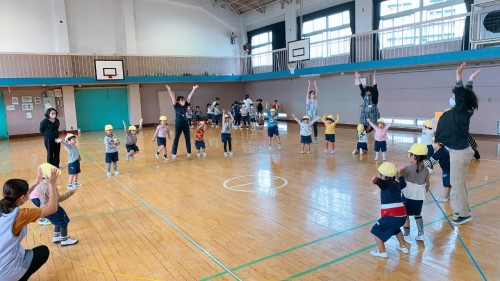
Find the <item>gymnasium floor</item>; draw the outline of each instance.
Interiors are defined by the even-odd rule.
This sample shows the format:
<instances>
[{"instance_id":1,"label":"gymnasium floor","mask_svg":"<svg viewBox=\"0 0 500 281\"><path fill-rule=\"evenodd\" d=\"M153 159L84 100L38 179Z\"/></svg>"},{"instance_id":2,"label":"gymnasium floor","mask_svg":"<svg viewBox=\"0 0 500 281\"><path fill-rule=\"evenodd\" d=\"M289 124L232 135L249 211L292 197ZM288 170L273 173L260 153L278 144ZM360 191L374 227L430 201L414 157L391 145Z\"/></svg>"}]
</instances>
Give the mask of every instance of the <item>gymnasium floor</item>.
<instances>
[{"instance_id":1,"label":"gymnasium floor","mask_svg":"<svg viewBox=\"0 0 500 281\"><path fill-rule=\"evenodd\" d=\"M343 280L483 280L500 280L500 243L498 239L500 219L495 210L500 210L500 145L498 139L478 141L482 159L472 162L467 179L473 218L471 222L454 229L443 214L452 215L450 204L436 204L428 194L423 210L426 238L423 243L413 241L409 255L400 254L396 249L397 242L393 236L386 244L390 257L386 260L370 256L369 251L376 248L370 228L379 217L379 191L369 180L377 173L373 151L363 157L350 155L357 141L355 129L337 129L336 155L324 155L324 142L312 146L312 155L301 155L297 123L279 123L283 146L279 151L274 139L272 151L267 148L267 134L244 130L233 130L233 157L224 157L219 129L209 129L205 135L208 158L186 157L184 141L180 138L178 159L166 161L154 158L156 143L151 141L154 128L146 128L139 138L138 145L141 150L134 161L125 161L125 147L120 147L119 176L109 178L105 175L103 132L83 133L79 142L82 155L82 173L79 181L85 186L71 198L62 203L72 221L69 225L69 234L79 241L78 245L66 247L51 243L52 226L31 225L24 245L28 247L45 243L51 250L49 261L30 280ZM2 181L15 177L34 180L37 165L44 163L46 154L41 137L0 141L1 156L0 165ZM388 160L407 164L407 149L418 139L416 133L389 131ZM431 176L431 191L436 196L442 193L440 167ZM64 168L61 183L61 191L65 189L67 179L66 168L67 152L61 148L61 161ZM416 236L416 227L412 218L412 238ZM123 130L114 130L123 141ZM324 129L320 126L320 137L324 137ZM167 141L170 157L171 141ZM373 147L371 136L368 147Z\"/></svg>"}]
</instances>

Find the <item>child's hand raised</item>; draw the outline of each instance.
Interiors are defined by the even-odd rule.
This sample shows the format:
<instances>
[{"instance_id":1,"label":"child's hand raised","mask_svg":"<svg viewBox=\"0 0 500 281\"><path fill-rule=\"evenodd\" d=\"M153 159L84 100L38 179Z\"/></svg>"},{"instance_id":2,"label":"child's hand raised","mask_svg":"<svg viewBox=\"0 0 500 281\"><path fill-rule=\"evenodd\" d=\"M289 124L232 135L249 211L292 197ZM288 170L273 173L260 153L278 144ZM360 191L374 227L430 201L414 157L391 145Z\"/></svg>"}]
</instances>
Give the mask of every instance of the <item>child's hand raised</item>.
<instances>
[{"instance_id":1,"label":"child's hand raised","mask_svg":"<svg viewBox=\"0 0 500 281\"><path fill-rule=\"evenodd\" d=\"M366 119L369 123L371 120L370 118L366 118Z\"/></svg>"},{"instance_id":2,"label":"child's hand raised","mask_svg":"<svg viewBox=\"0 0 500 281\"><path fill-rule=\"evenodd\" d=\"M59 173L58 169L54 167L54 168L51 169L50 174L48 181L49 185L57 186L56 185L58 177L58 173Z\"/></svg>"},{"instance_id":3,"label":"child's hand raised","mask_svg":"<svg viewBox=\"0 0 500 281\"><path fill-rule=\"evenodd\" d=\"M62 139L60 138L56 138L54 141L57 143L61 143L62 141Z\"/></svg>"},{"instance_id":4,"label":"child's hand raised","mask_svg":"<svg viewBox=\"0 0 500 281\"><path fill-rule=\"evenodd\" d=\"M376 184L378 180L378 175L374 175L376 176L372 177L371 182L374 184Z\"/></svg>"}]
</instances>

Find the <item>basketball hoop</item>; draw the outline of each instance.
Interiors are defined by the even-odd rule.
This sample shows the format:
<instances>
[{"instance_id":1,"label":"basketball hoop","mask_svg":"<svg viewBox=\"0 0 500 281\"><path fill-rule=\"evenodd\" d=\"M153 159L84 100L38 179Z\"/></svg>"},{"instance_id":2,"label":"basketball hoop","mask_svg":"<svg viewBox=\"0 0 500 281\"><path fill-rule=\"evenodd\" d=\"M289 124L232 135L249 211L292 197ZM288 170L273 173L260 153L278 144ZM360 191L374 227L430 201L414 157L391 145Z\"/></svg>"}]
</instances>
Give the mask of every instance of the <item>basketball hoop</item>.
<instances>
[{"instance_id":1,"label":"basketball hoop","mask_svg":"<svg viewBox=\"0 0 500 281\"><path fill-rule=\"evenodd\" d=\"M107 75L108 79L112 79L114 76L115 75Z\"/></svg>"},{"instance_id":2,"label":"basketball hoop","mask_svg":"<svg viewBox=\"0 0 500 281\"><path fill-rule=\"evenodd\" d=\"M297 65L297 63L295 62L291 63L289 63L287 64L288 68L289 69L291 74L293 75Z\"/></svg>"}]
</instances>

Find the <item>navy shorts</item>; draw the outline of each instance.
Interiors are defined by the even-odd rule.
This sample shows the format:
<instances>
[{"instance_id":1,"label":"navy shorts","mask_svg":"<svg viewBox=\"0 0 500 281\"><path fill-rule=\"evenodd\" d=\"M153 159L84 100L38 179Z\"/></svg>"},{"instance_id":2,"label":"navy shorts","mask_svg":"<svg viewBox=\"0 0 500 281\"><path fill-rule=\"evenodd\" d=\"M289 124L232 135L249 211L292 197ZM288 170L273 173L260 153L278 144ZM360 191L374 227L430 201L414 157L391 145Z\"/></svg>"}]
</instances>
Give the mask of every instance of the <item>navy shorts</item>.
<instances>
[{"instance_id":1,"label":"navy shorts","mask_svg":"<svg viewBox=\"0 0 500 281\"><path fill-rule=\"evenodd\" d=\"M274 135L279 136L279 134L278 127L276 126L272 126L274 127L268 127L268 137L273 137Z\"/></svg>"},{"instance_id":2,"label":"navy shorts","mask_svg":"<svg viewBox=\"0 0 500 281\"><path fill-rule=\"evenodd\" d=\"M58 206L58 208L56 212L46 217L53 225L65 228L67 228L68 224L70 221L70 220L65 211L61 206Z\"/></svg>"},{"instance_id":3,"label":"navy shorts","mask_svg":"<svg viewBox=\"0 0 500 281\"><path fill-rule=\"evenodd\" d=\"M378 220L376 224L372 227L371 232L374 235L384 242L390 239L393 235L396 235L401 232L401 227L405 224L406 220L406 216L401 217L387 216Z\"/></svg>"},{"instance_id":4,"label":"navy shorts","mask_svg":"<svg viewBox=\"0 0 500 281\"><path fill-rule=\"evenodd\" d=\"M135 144L131 144L133 145L126 145L126 149L128 153L129 152L132 150L136 152L139 152L139 149L137 145Z\"/></svg>"},{"instance_id":5,"label":"navy shorts","mask_svg":"<svg viewBox=\"0 0 500 281\"><path fill-rule=\"evenodd\" d=\"M213 114L209 113L208 115L207 113L207 118L208 120L212 120Z\"/></svg>"},{"instance_id":6,"label":"navy shorts","mask_svg":"<svg viewBox=\"0 0 500 281\"><path fill-rule=\"evenodd\" d=\"M197 114L196 119L198 123L201 119L201 116L199 115L198 116Z\"/></svg>"},{"instance_id":7,"label":"navy shorts","mask_svg":"<svg viewBox=\"0 0 500 281\"><path fill-rule=\"evenodd\" d=\"M386 141L375 141L374 146L374 152L375 150L377 152L381 150L382 152L386 152L387 148L386 147Z\"/></svg>"},{"instance_id":8,"label":"navy shorts","mask_svg":"<svg viewBox=\"0 0 500 281\"><path fill-rule=\"evenodd\" d=\"M195 146L198 151L201 148L205 149L205 142L203 142L205 141L195 140Z\"/></svg>"},{"instance_id":9,"label":"navy shorts","mask_svg":"<svg viewBox=\"0 0 500 281\"><path fill-rule=\"evenodd\" d=\"M423 204L423 200L416 200L405 198L403 195L403 202L406 208L408 217L409 216L420 216L421 214Z\"/></svg>"},{"instance_id":10,"label":"navy shorts","mask_svg":"<svg viewBox=\"0 0 500 281\"><path fill-rule=\"evenodd\" d=\"M229 133L221 133L221 138L222 142L231 141L231 134Z\"/></svg>"},{"instance_id":11,"label":"navy shorts","mask_svg":"<svg viewBox=\"0 0 500 281\"><path fill-rule=\"evenodd\" d=\"M335 134L325 134L325 141L334 142L335 142Z\"/></svg>"},{"instance_id":12,"label":"navy shorts","mask_svg":"<svg viewBox=\"0 0 500 281\"><path fill-rule=\"evenodd\" d=\"M365 142L358 142L357 144L357 148L356 148L357 150L362 149L366 151L368 151L367 143Z\"/></svg>"},{"instance_id":13,"label":"navy shorts","mask_svg":"<svg viewBox=\"0 0 500 281\"><path fill-rule=\"evenodd\" d=\"M450 181L450 173L448 172L443 172L442 175L442 179L443 187L450 188L452 187Z\"/></svg>"},{"instance_id":14,"label":"navy shorts","mask_svg":"<svg viewBox=\"0 0 500 281\"><path fill-rule=\"evenodd\" d=\"M112 153L106 153L105 157L106 163L118 162L116 161L120 160L118 158L118 152L114 152Z\"/></svg>"},{"instance_id":15,"label":"navy shorts","mask_svg":"<svg viewBox=\"0 0 500 281\"><path fill-rule=\"evenodd\" d=\"M250 118L250 122L256 122L256 118L252 117Z\"/></svg>"},{"instance_id":16,"label":"navy shorts","mask_svg":"<svg viewBox=\"0 0 500 281\"><path fill-rule=\"evenodd\" d=\"M157 145L160 146L166 146L166 136L165 138L161 137L157 137Z\"/></svg>"},{"instance_id":17,"label":"navy shorts","mask_svg":"<svg viewBox=\"0 0 500 281\"><path fill-rule=\"evenodd\" d=\"M430 158L434 153L434 149L432 145L427 145L428 150L427 157Z\"/></svg>"},{"instance_id":18,"label":"navy shorts","mask_svg":"<svg viewBox=\"0 0 500 281\"><path fill-rule=\"evenodd\" d=\"M242 115L242 120L246 122L248 122L250 119L251 118L247 115L243 116Z\"/></svg>"},{"instance_id":19,"label":"navy shorts","mask_svg":"<svg viewBox=\"0 0 500 281\"><path fill-rule=\"evenodd\" d=\"M312 139L310 135L308 136L302 136L301 134L301 138L300 143L305 144L310 144L312 143Z\"/></svg>"},{"instance_id":20,"label":"navy shorts","mask_svg":"<svg viewBox=\"0 0 500 281\"><path fill-rule=\"evenodd\" d=\"M74 161L76 162L68 163L68 173L69 175L73 175L81 173L80 166L80 161L78 160Z\"/></svg>"},{"instance_id":21,"label":"navy shorts","mask_svg":"<svg viewBox=\"0 0 500 281\"><path fill-rule=\"evenodd\" d=\"M40 205L41 203L39 198L32 198L31 200L35 206L40 207Z\"/></svg>"}]
</instances>

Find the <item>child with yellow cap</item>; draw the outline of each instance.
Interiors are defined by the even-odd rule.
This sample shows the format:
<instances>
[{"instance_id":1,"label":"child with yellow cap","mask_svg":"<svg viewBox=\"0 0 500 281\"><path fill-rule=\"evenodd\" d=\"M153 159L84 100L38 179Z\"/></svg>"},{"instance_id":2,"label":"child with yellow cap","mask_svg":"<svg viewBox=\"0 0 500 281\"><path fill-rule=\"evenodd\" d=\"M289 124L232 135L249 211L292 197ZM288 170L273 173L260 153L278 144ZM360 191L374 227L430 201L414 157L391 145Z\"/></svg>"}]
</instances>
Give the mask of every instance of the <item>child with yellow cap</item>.
<instances>
[{"instance_id":1,"label":"child with yellow cap","mask_svg":"<svg viewBox=\"0 0 500 281\"><path fill-rule=\"evenodd\" d=\"M433 125L432 121L430 120L425 120L423 124L421 140L422 143L426 145L428 149L428 153L427 156L428 158L435 153L432 145L432 140L434 136Z\"/></svg>"},{"instance_id":2,"label":"child with yellow cap","mask_svg":"<svg viewBox=\"0 0 500 281\"><path fill-rule=\"evenodd\" d=\"M364 125L362 124L358 124L357 127L358 139L357 146L355 150L353 150L352 154L354 155L359 153L361 155L365 154L368 152L367 141L367 133L368 133Z\"/></svg>"},{"instance_id":3,"label":"child with yellow cap","mask_svg":"<svg viewBox=\"0 0 500 281\"><path fill-rule=\"evenodd\" d=\"M61 202L74 195L78 188L79 187L74 187L73 189L69 190L62 194L59 194L57 188L55 189L58 205L56 212L45 217L54 225L54 231L52 241L54 243L61 243L61 246L67 246L76 244L79 240L71 239L68 233L68 225L70 220L64 209L58 204ZM53 170L56 167L48 163L45 163L39 166L43 179L39 185L36 188L40 202L40 207L43 208L50 203L51 191L49 180ZM58 177L61 172L58 170Z\"/></svg>"},{"instance_id":4,"label":"child with yellow cap","mask_svg":"<svg viewBox=\"0 0 500 281\"><path fill-rule=\"evenodd\" d=\"M334 122L333 117L334 119L333 115L323 115L322 120L322 121L325 125L325 148L324 153L328 153L328 145L330 142L332 147L331 150L331 154L334 154L335 146L335 132L336 124L338 124L339 120L339 115L338 113Z\"/></svg>"},{"instance_id":5,"label":"child with yellow cap","mask_svg":"<svg viewBox=\"0 0 500 281\"><path fill-rule=\"evenodd\" d=\"M232 147L231 129L231 125L234 121L234 118L231 112L222 111L223 115L222 123L221 136L221 141L223 142L224 146L224 156L233 156ZM227 149L227 145L229 145L229 152Z\"/></svg>"},{"instance_id":6,"label":"child with yellow cap","mask_svg":"<svg viewBox=\"0 0 500 281\"><path fill-rule=\"evenodd\" d=\"M152 141L156 141L159 148L158 149L156 153L156 158L159 158L160 152L163 151L164 155L164 160L169 160L169 159L167 155L166 144L166 140L167 136L171 141L170 131L167 122L167 117L165 116L160 116L159 120L159 124L157 127L152 139Z\"/></svg>"},{"instance_id":7,"label":"child with yellow cap","mask_svg":"<svg viewBox=\"0 0 500 281\"><path fill-rule=\"evenodd\" d=\"M429 190L430 182L429 170L425 167L423 162L427 159L427 152L428 154L427 146L421 143L417 143L412 145L408 151L408 156L410 160L411 164L401 168L400 171L400 175L406 180L406 186L402 191L408 216L404 226L404 236L406 240L410 240L410 225L409 216L414 216L418 230L418 235L415 240L422 241L425 239L424 235L423 220L421 213L426 194Z\"/></svg>"},{"instance_id":8,"label":"child with yellow cap","mask_svg":"<svg viewBox=\"0 0 500 281\"><path fill-rule=\"evenodd\" d=\"M75 187L79 187L83 186L78 182L79 173L81 173L80 162L81 159L79 150L76 144L76 135L69 133L71 134L67 134L63 143L60 138L56 139L56 142L60 143L62 142L66 151L68 152L68 176L69 174L67 189L70 190Z\"/></svg>"},{"instance_id":9,"label":"child with yellow cap","mask_svg":"<svg viewBox=\"0 0 500 281\"><path fill-rule=\"evenodd\" d=\"M381 206L381 217L371 229L371 233L375 236L375 240L379 250L370 251L370 254L377 257L388 258L388 254L385 247L385 243L391 236L395 235L399 243L398 250L405 254L409 253L401 232L401 226L403 226L407 218L406 211L401 194L401 187L405 187L405 182L404 178L400 177L399 182L396 181L397 169L395 165L386 161L378 167L379 175L374 176L371 182L380 188Z\"/></svg>"},{"instance_id":10,"label":"child with yellow cap","mask_svg":"<svg viewBox=\"0 0 500 281\"><path fill-rule=\"evenodd\" d=\"M111 175L111 163L113 163L114 169L114 173L115 175L119 175L117 162L118 162L118 150L117 146L121 143L120 142L117 137L116 138L113 134L113 126L109 124L105 126L105 132L106 134L104 138L105 149L106 151L105 155L106 169L107 176L110 177Z\"/></svg>"},{"instance_id":11,"label":"child with yellow cap","mask_svg":"<svg viewBox=\"0 0 500 281\"><path fill-rule=\"evenodd\" d=\"M277 121L279 112L279 105L276 99L273 104L271 109L269 109L267 101L266 104L266 111L268 119L268 128L269 146L269 150L273 149L272 148L271 144L273 136L276 135L278 139L278 148L281 149L281 142L279 134L278 125Z\"/></svg>"},{"instance_id":12,"label":"child with yellow cap","mask_svg":"<svg viewBox=\"0 0 500 281\"><path fill-rule=\"evenodd\" d=\"M320 120L320 116L310 122L309 117L310 116L304 115L300 121L298 118L294 115L296 114L291 114L295 121L299 124L300 128L300 135L301 139L300 142L302 145L301 154L304 154L304 150L306 143L308 146L307 154L311 154L311 147L312 139L311 134L312 136L312 131L311 127L319 120Z\"/></svg>"},{"instance_id":13,"label":"child with yellow cap","mask_svg":"<svg viewBox=\"0 0 500 281\"><path fill-rule=\"evenodd\" d=\"M387 146L386 141L388 140L387 133L386 133L389 128L392 124L392 123L388 125L385 125L385 121L381 118L377 119L377 125L376 125L372 123L370 118L365 119L373 129L375 132L374 139L375 137L374 150L376 154L375 155L375 161L379 161L378 160L379 151L382 151L382 160L386 162L386 157L385 153L387 150Z\"/></svg>"},{"instance_id":14,"label":"child with yellow cap","mask_svg":"<svg viewBox=\"0 0 500 281\"><path fill-rule=\"evenodd\" d=\"M126 136L126 144L125 144L127 152L126 160L132 159L135 160L135 159L134 155L138 153L139 153L139 149L137 145L136 146L137 140L137 135L141 132L143 123L143 119L141 117L139 128L135 128L137 127L133 125L131 125L127 128L126 124L124 120L122 120L123 125Z\"/></svg>"}]
</instances>

